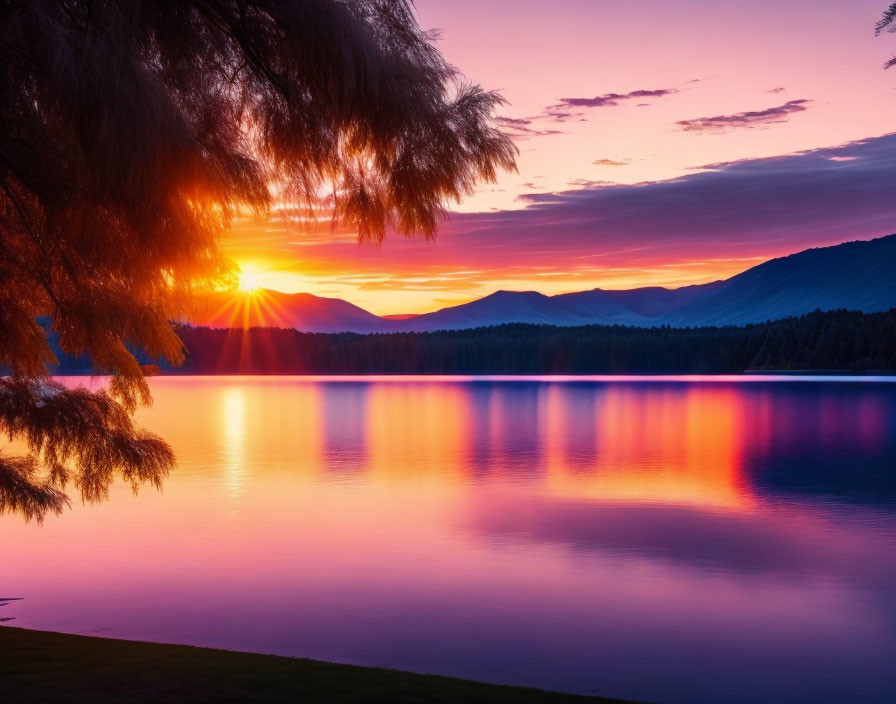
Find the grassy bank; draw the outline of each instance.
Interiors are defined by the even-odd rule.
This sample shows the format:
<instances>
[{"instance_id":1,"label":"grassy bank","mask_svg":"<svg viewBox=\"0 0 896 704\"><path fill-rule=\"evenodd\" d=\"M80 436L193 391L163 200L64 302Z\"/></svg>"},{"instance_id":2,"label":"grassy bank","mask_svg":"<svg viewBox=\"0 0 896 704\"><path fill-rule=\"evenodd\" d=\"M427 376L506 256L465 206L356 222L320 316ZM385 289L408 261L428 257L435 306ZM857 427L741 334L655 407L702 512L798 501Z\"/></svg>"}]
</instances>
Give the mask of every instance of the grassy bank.
<instances>
[{"instance_id":1,"label":"grassy bank","mask_svg":"<svg viewBox=\"0 0 896 704\"><path fill-rule=\"evenodd\" d=\"M276 702L328 704L388 702L396 704L465 702L562 704L576 702L608 703L615 700L582 697L524 688L490 685L449 678L280 657L191 647L106 639L0 627L0 700L24 704L54 702L78 703Z\"/></svg>"}]
</instances>

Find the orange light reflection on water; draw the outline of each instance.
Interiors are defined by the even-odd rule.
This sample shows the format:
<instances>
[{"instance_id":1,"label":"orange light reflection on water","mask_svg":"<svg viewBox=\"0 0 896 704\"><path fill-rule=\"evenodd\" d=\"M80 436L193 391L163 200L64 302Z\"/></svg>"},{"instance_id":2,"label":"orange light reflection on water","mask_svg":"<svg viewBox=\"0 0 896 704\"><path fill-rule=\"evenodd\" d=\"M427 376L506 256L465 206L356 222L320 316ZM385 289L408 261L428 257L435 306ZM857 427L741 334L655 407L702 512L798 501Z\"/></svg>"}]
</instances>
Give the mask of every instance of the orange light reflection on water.
<instances>
[{"instance_id":1,"label":"orange light reflection on water","mask_svg":"<svg viewBox=\"0 0 896 704\"><path fill-rule=\"evenodd\" d=\"M556 383L548 380L485 381L390 378L165 377L152 380L156 405L139 413L140 422L172 443L180 462L160 492L145 488L135 499L126 486L114 486L110 502L74 509L41 525L2 515L5 595L26 597L3 609L14 625L286 654L581 691L653 701L670 691L683 701L721 701L732 692L826 693L830 674L864 697L884 689L896 647L891 591L896 575L896 518L884 508L831 500L841 495L873 496L893 459L896 400L892 392L861 384L693 383L669 380ZM805 662L816 662L820 680L804 670ZM756 684L757 668L771 677Z\"/></svg>"},{"instance_id":2,"label":"orange light reflection on water","mask_svg":"<svg viewBox=\"0 0 896 704\"><path fill-rule=\"evenodd\" d=\"M755 503L748 483L742 475L743 430L745 421L740 394L732 388L695 386L684 390L659 390L648 397L630 386L611 386L601 395L599 408L594 413L594 457L585 463L581 457L574 464L559 446L571 442L569 429L576 426L578 420L570 416L576 409L562 406L562 400L570 397L554 389L555 400L547 421L555 450L548 457L548 491L571 498L607 501L677 503L727 510L749 510ZM583 438L576 438L573 447L581 447Z\"/></svg>"}]
</instances>

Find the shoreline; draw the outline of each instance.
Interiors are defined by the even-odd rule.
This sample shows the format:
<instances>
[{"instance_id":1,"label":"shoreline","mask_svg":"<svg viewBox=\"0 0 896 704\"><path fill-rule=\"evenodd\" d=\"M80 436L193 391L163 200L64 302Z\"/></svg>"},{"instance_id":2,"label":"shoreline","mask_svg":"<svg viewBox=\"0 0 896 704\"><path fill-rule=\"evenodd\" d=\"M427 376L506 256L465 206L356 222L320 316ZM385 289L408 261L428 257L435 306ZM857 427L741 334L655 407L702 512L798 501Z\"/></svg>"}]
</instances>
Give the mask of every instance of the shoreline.
<instances>
[{"instance_id":1,"label":"shoreline","mask_svg":"<svg viewBox=\"0 0 896 704\"><path fill-rule=\"evenodd\" d=\"M855 372L847 370L805 369L794 370L760 369L751 369L741 372L681 373L675 372L628 372L587 374L571 374L563 372L536 374L525 373L509 374L505 372L485 373L449 372L418 373L414 372L333 372L323 373L307 372L224 372L216 373L187 371L179 372L163 371L150 375L149 379L303 379L309 381L320 381L330 379L349 381L405 380L458 381L707 381L845 381L849 380L896 381L896 371L878 370ZM98 374L88 370L66 371L50 373L50 378L56 379L92 377L98 379L108 378L110 374Z\"/></svg>"},{"instance_id":2,"label":"shoreline","mask_svg":"<svg viewBox=\"0 0 896 704\"><path fill-rule=\"evenodd\" d=\"M635 704L629 701L478 682L464 679L247 652L59 633L0 625L0 677L4 697L21 704L44 702L86 703L91 702L148 704L152 702L278 702L328 704L382 703L405 704L481 702L491 704L510 702L549 704L570 704L577 702L599 704Z\"/></svg>"}]
</instances>

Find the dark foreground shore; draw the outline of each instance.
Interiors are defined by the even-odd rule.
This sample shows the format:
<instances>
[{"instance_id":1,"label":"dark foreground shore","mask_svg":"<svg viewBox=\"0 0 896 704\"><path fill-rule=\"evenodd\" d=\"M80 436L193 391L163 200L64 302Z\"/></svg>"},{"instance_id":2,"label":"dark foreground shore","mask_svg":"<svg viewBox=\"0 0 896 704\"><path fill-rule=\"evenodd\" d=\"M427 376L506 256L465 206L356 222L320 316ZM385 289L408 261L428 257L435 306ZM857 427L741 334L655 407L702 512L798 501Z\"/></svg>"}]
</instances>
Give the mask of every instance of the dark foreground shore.
<instances>
[{"instance_id":1,"label":"dark foreground shore","mask_svg":"<svg viewBox=\"0 0 896 704\"><path fill-rule=\"evenodd\" d=\"M78 703L277 702L328 704L388 702L398 704L461 703L465 702L562 704L576 702L608 703L621 701L572 695L525 688L491 685L450 678L281 657L193 647L118 640L0 627L0 700L22 704L55 702Z\"/></svg>"}]
</instances>

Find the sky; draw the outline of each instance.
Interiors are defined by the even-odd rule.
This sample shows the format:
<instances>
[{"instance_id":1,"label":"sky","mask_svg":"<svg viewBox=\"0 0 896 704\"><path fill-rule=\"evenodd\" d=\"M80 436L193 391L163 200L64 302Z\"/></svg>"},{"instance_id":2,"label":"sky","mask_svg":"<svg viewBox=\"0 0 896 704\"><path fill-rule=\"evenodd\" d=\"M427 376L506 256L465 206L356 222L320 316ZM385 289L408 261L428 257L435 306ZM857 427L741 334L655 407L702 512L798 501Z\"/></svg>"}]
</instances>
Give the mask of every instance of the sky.
<instances>
[{"instance_id":1,"label":"sky","mask_svg":"<svg viewBox=\"0 0 896 704\"><path fill-rule=\"evenodd\" d=\"M497 290L535 290L551 294L595 288L625 289L648 285L679 286L726 278L767 259L804 249L896 233L896 201L889 186L896 174L896 70L882 67L896 52L896 35L874 36L874 26L888 3L879 0L554 0L416 0L418 20L423 29L440 29L439 48L471 81L501 92L507 101L498 120L519 146L518 173L506 173L457 205L434 243L390 237L381 246L357 243L353 232L286 222L275 213L267 220L239 219L224 246L257 286L342 298L378 314L419 313L469 301Z\"/></svg>"}]
</instances>

